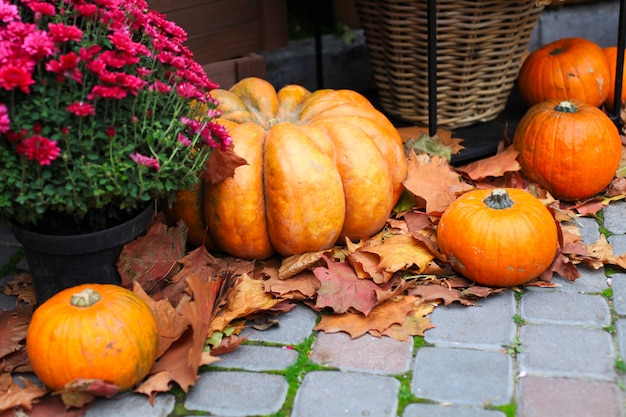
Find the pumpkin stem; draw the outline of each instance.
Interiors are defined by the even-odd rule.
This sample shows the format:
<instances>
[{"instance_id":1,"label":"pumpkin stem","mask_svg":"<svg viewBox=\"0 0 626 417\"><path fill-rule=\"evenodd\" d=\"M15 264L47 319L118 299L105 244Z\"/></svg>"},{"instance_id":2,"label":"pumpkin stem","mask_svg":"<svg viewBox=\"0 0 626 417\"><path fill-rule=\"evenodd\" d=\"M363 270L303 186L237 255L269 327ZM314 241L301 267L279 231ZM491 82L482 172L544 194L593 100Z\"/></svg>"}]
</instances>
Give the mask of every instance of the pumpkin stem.
<instances>
[{"instance_id":1,"label":"pumpkin stem","mask_svg":"<svg viewBox=\"0 0 626 417\"><path fill-rule=\"evenodd\" d=\"M281 123L280 122L279 118L275 117L273 117L268 121L268 125L270 129L275 125L279 123Z\"/></svg>"},{"instance_id":2,"label":"pumpkin stem","mask_svg":"<svg viewBox=\"0 0 626 417\"><path fill-rule=\"evenodd\" d=\"M489 196L484 199L486 206L493 209L500 210L506 209L512 207L514 203L510 198L506 190L501 188L498 188L493 190Z\"/></svg>"},{"instance_id":3,"label":"pumpkin stem","mask_svg":"<svg viewBox=\"0 0 626 417\"><path fill-rule=\"evenodd\" d=\"M101 298L99 293L91 288L87 288L77 293L73 294L70 300L71 306L82 307L89 307L93 305L98 302Z\"/></svg>"},{"instance_id":4,"label":"pumpkin stem","mask_svg":"<svg viewBox=\"0 0 626 417\"><path fill-rule=\"evenodd\" d=\"M579 110L578 109L576 105L570 101L562 101L553 109L558 112L570 113L574 113Z\"/></svg>"}]
</instances>

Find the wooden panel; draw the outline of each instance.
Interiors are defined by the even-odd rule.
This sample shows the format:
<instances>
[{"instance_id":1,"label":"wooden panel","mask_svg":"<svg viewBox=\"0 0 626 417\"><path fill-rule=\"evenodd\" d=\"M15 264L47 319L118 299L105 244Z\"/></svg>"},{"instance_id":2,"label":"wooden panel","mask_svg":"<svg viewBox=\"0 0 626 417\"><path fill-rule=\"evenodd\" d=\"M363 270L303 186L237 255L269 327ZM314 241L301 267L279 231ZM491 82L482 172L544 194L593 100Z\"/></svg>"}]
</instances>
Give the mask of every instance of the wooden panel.
<instances>
[{"instance_id":1,"label":"wooden panel","mask_svg":"<svg viewBox=\"0 0 626 417\"><path fill-rule=\"evenodd\" d=\"M288 34L287 7L286 0L261 0L260 9L262 25L262 50L271 50L287 46L288 42Z\"/></svg>"},{"instance_id":2,"label":"wooden panel","mask_svg":"<svg viewBox=\"0 0 626 417\"><path fill-rule=\"evenodd\" d=\"M238 57L262 49L260 45L260 39L258 35L260 31L260 22L252 22L233 27L228 27L218 31L188 39L187 43L189 48L194 54L194 59L201 64L206 64L210 63Z\"/></svg>"},{"instance_id":3,"label":"wooden panel","mask_svg":"<svg viewBox=\"0 0 626 417\"><path fill-rule=\"evenodd\" d=\"M237 82L245 78L254 76L262 78L266 78L266 71L265 60L260 56L256 54L250 54L243 57L235 59L222 61L209 64L203 66L209 78L216 83L220 84L220 88L228 89Z\"/></svg>"},{"instance_id":4,"label":"wooden panel","mask_svg":"<svg viewBox=\"0 0 626 417\"><path fill-rule=\"evenodd\" d=\"M202 64L225 60L261 50L275 49L287 45L287 13L286 0L149 0L150 7L167 14L168 19L174 21L186 31L188 36L187 45L194 54L195 59Z\"/></svg>"}]
</instances>

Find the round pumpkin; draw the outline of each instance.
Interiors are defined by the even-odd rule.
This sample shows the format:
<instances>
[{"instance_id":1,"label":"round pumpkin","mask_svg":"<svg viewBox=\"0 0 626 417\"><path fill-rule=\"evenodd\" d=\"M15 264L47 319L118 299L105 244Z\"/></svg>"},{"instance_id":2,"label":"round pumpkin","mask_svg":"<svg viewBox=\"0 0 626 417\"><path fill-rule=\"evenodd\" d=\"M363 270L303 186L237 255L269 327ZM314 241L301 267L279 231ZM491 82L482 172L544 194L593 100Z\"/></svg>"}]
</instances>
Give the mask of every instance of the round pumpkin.
<instances>
[{"instance_id":1,"label":"round pumpkin","mask_svg":"<svg viewBox=\"0 0 626 417\"><path fill-rule=\"evenodd\" d=\"M550 100L531 107L521 119L516 129L513 144L518 151L522 174L527 179L544 187L557 198L566 201L577 201L593 196L601 191L610 184L620 163L622 148L620 136L617 128L608 116L598 108L575 100L564 101Z\"/></svg>"},{"instance_id":2,"label":"round pumpkin","mask_svg":"<svg viewBox=\"0 0 626 417\"><path fill-rule=\"evenodd\" d=\"M520 285L536 278L550 266L556 254L558 246L558 238L555 220L547 208L535 197L524 190L507 188L491 190L472 190L460 196L444 211L437 227L437 240L440 251L449 259L454 270L466 277L483 285L500 287Z\"/></svg>"},{"instance_id":3,"label":"round pumpkin","mask_svg":"<svg viewBox=\"0 0 626 417\"><path fill-rule=\"evenodd\" d=\"M26 344L28 357L34 372L47 387L54 391L62 390L67 384L77 379L97 379L113 384L121 391L131 388L148 374L156 358L158 339L157 323L152 311L144 301L131 291L113 284L84 284L61 291L50 298L35 310L27 332Z\"/></svg>"},{"instance_id":4,"label":"round pumpkin","mask_svg":"<svg viewBox=\"0 0 626 417\"><path fill-rule=\"evenodd\" d=\"M610 72L611 77L609 87L609 93L604 103L606 108L610 112L612 112L614 107L615 89L616 70L617 62L617 47L615 46L604 48L604 51L608 61ZM622 75L622 91L621 100L622 102L626 101L626 70Z\"/></svg>"},{"instance_id":5,"label":"round pumpkin","mask_svg":"<svg viewBox=\"0 0 626 417\"><path fill-rule=\"evenodd\" d=\"M202 217L211 238L222 251L242 259L264 259L275 253L285 256L323 250L345 242L345 238L356 240L368 237L382 229L402 192L402 184L408 171L401 138L392 123L363 96L354 91L325 89L311 92L299 85L288 85L278 91L267 81L257 78L247 78L234 85L230 90L216 89L211 94L218 102L222 116L215 121L226 127L233 139L234 152L248 162L236 168L234 175L217 184L204 182L202 201L194 204L202 206ZM199 221L182 217L188 225Z\"/></svg>"},{"instance_id":6,"label":"round pumpkin","mask_svg":"<svg viewBox=\"0 0 626 417\"><path fill-rule=\"evenodd\" d=\"M518 84L521 96L525 103L530 106L549 99L576 99L597 107L604 103L609 93L610 75L609 65L603 49L595 43L589 40L581 38L563 38L547 44L531 53L523 63L518 76Z\"/></svg>"}]
</instances>

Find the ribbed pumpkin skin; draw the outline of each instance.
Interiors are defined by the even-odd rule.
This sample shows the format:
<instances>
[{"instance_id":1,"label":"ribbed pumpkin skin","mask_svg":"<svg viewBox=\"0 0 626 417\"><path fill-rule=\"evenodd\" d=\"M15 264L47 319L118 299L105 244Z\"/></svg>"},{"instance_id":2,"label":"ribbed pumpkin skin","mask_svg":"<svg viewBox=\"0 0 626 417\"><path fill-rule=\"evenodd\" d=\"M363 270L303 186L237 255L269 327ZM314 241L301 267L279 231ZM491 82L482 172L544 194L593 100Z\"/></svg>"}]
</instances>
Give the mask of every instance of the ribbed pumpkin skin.
<instances>
[{"instance_id":1,"label":"ribbed pumpkin skin","mask_svg":"<svg viewBox=\"0 0 626 417\"><path fill-rule=\"evenodd\" d=\"M547 44L531 53L520 68L518 83L521 96L525 103L530 106L549 99L576 99L597 107L604 103L609 93L610 75L609 64L602 48L593 42L582 38L563 38Z\"/></svg>"},{"instance_id":2,"label":"ribbed pumpkin skin","mask_svg":"<svg viewBox=\"0 0 626 417\"><path fill-rule=\"evenodd\" d=\"M213 90L212 95L220 104L222 116L216 121L226 126L233 139L234 151L249 163L237 168L233 177L220 183L206 186L204 200L204 217L211 235L220 248L231 255L245 259L264 259L277 252L284 256L324 250L344 241L346 236L354 240L371 236L382 228L402 192L407 166L401 138L391 122L360 94L349 90L322 90L311 92L300 86L290 85L277 91L265 80L247 77L228 90Z\"/></svg>"},{"instance_id":3,"label":"ribbed pumpkin skin","mask_svg":"<svg viewBox=\"0 0 626 417\"><path fill-rule=\"evenodd\" d=\"M515 189L505 189L513 203L511 207L503 209L489 208L484 200L491 194L492 190L473 190L462 195L453 202L444 212L437 227L437 239L440 251L447 256L455 270L470 279L484 285L501 287L519 285L536 278L550 266L557 251L558 243L556 224L548 209L537 199L526 191Z\"/></svg>"},{"instance_id":4,"label":"ribbed pumpkin skin","mask_svg":"<svg viewBox=\"0 0 626 417\"><path fill-rule=\"evenodd\" d=\"M151 310L146 303L130 291L112 284L84 284L61 291L38 307L35 311L27 332L27 353L34 372L48 388L54 391L63 389L65 385L77 379L98 379L114 384L122 391L131 388L148 374L156 357L158 338L157 323ZM70 301L73 294L79 293L87 288L91 288L100 294L101 300L89 307L77 307L72 305Z\"/></svg>"},{"instance_id":5,"label":"ribbed pumpkin skin","mask_svg":"<svg viewBox=\"0 0 626 417\"><path fill-rule=\"evenodd\" d=\"M620 163L622 148L621 140L617 128L604 112L593 106L575 100L565 101L551 100L532 106L521 119L514 136L514 146L520 153L518 158L524 176L529 180L543 186L557 198L566 201L577 201L593 196L601 191L610 184ZM572 112L564 111L569 106L573 106L576 110Z\"/></svg>"},{"instance_id":6,"label":"ribbed pumpkin skin","mask_svg":"<svg viewBox=\"0 0 626 417\"><path fill-rule=\"evenodd\" d=\"M613 111L613 107L615 95L615 84L617 57L617 47L615 46L604 48L605 55L606 55L609 66L611 77L609 85L609 93L605 102L606 109L610 112ZM622 91L621 100L622 102L626 100L626 70L623 75L622 84Z\"/></svg>"}]
</instances>

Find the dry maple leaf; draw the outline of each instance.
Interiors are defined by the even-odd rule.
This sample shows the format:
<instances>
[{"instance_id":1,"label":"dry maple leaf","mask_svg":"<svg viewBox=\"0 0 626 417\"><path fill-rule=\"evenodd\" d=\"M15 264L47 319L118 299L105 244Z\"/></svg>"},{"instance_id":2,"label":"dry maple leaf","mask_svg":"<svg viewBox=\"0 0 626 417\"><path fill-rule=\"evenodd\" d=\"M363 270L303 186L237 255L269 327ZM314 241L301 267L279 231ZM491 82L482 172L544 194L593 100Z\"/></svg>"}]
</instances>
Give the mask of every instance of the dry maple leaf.
<instances>
[{"instance_id":1,"label":"dry maple leaf","mask_svg":"<svg viewBox=\"0 0 626 417\"><path fill-rule=\"evenodd\" d=\"M349 334L351 338L355 338L367 333L371 333L372 335L379 336L387 329L394 324L403 324L408 314L416 307L417 297L405 296L401 296L386 301L374 307L368 316L358 313L350 313L322 315L319 323L315 326L314 330L323 331L329 333L344 332Z\"/></svg>"},{"instance_id":2,"label":"dry maple leaf","mask_svg":"<svg viewBox=\"0 0 626 417\"><path fill-rule=\"evenodd\" d=\"M0 376L0 412L13 409L19 407L29 410L31 409L34 401L45 395L50 391L41 387L34 382L26 378L18 376L19 384L14 381L10 373L2 373Z\"/></svg>"},{"instance_id":3,"label":"dry maple leaf","mask_svg":"<svg viewBox=\"0 0 626 417\"><path fill-rule=\"evenodd\" d=\"M316 252L312 252L299 255L294 255L286 257L282 260L278 273L278 277L281 279L287 279L298 274L303 271L308 270L312 270L313 268L321 265L322 256L326 251L320 251Z\"/></svg>"},{"instance_id":4,"label":"dry maple leaf","mask_svg":"<svg viewBox=\"0 0 626 417\"><path fill-rule=\"evenodd\" d=\"M327 267L318 267L313 270L314 274L321 283L320 288L317 293L315 308L320 309L331 307L336 314L340 314L352 309L368 315L377 302L375 291L378 287L372 280L358 278L354 270L349 264L332 261L325 257Z\"/></svg>"},{"instance_id":5,"label":"dry maple leaf","mask_svg":"<svg viewBox=\"0 0 626 417\"><path fill-rule=\"evenodd\" d=\"M216 149L212 152L207 161L205 173L205 178L213 184L221 182L225 179L233 176L236 168L240 166L248 164L246 160L235 153L235 146L234 144L225 150Z\"/></svg>"},{"instance_id":6,"label":"dry maple leaf","mask_svg":"<svg viewBox=\"0 0 626 417\"><path fill-rule=\"evenodd\" d=\"M462 182L459 174L455 172L445 159L437 156L430 158L418 158L414 151L409 154L408 167L408 173L407 178L403 183L406 189L418 197L424 199L426 203L426 212L429 214L440 214L456 199L458 194L473 188L468 184Z\"/></svg>"},{"instance_id":7,"label":"dry maple leaf","mask_svg":"<svg viewBox=\"0 0 626 417\"><path fill-rule=\"evenodd\" d=\"M359 251L372 253L377 255L379 261L377 267L378 271L385 271L385 279L381 282L374 280L378 283L387 282L395 272L409 269L415 266L419 272L423 272L434 257L433 253L420 241L416 239L411 235L402 234L404 235L396 235L386 238L381 245L362 247Z\"/></svg>"},{"instance_id":8,"label":"dry maple leaf","mask_svg":"<svg viewBox=\"0 0 626 417\"><path fill-rule=\"evenodd\" d=\"M16 296L18 302L23 302L27 304L36 304L36 299L32 283L32 279L30 274L26 272L21 272L13 275L12 279L5 284L3 290L4 294L8 296Z\"/></svg>"},{"instance_id":9,"label":"dry maple leaf","mask_svg":"<svg viewBox=\"0 0 626 417\"><path fill-rule=\"evenodd\" d=\"M117 267L122 279L122 287L131 288L134 280L139 282L148 294L158 290L156 284L177 273L179 260L185 255L187 228L181 221L177 226L169 227L162 223L157 222L148 230L147 234L124 246L117 262Z\"/></svg>"},{"instance_id":10,"label":"dry maple leaf","mask_svg":"<svg viewBox=\"0 0 626 417\"><path fill-rule=\"evenodd\" d=\"M228 302L226 306L220 310L210 325L210 331L222 331L234 320L244 318L252 314L268 310L285 300L277 298L270 294L265 292L263 281L251 278L246 274L239 277L228 295Z\"/></svg>"},{"instance_id":11,"label":"dry maple leaf","mask_svg":"<svg viewBox=\"0 0 626 417\"><path fill-rule=\"evenodd\" d=\"M435 327L426 316L434 310L435 306L431 304L430 305L424 304L417 307L409 313L402 324L393 324L382 332L381 336L387 336L400 341L409 341L409 337L414 336L424 336L424 332L427 330Z\"/></svg>"},{"instance_id":12,"label":"dry maple leaf","mask_svg":"<svg viewBox=\"0 0 626 417\"><path fill-rule=\"evenodd\" d=\"M289 279L280 279L277 277L271 277L268 279L264 280L264 287L266 292L271 293L280 298L292 300L302 300L314 298L321 285L319 280L315 276L312 271L307 270L290 277Z\"/></svg>"},{"instance_id":13,"label":"dry maple leaf","mask_svg":"<svg viewBox=\"0 0 626 417\"><path fill-rule=\"evenodd\" d=\"M517 159L519 152L512 147L514 146L509 146L503 151L492 156L472 162L466 165L456 168L457 171L464 173L472 180L478 180L490 177L501 177L507 172L512 172L519 171L521 167Z\"/></svg>"},{"instance_id":14,"label":"dry maple leaf","mask_svg":"<svg viewBox=\"0 0 626 417\"><path fill-rule=\"evenodd\" d=\"M469 307L476 304L473 300L462 297L460 289L452 288L445 285L430 284L428 285L418 285L408 290L408 294L419 297L419 304L425 303L429 303L442 301L444 306L448 306L454 302L458 302Z\"/></svg>"}]
</instances>

